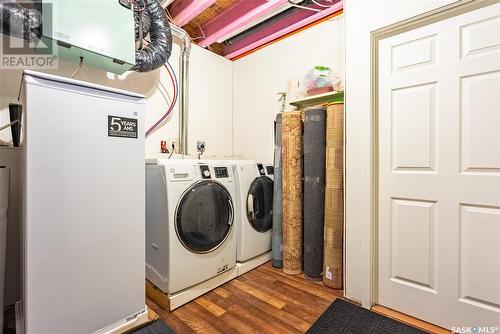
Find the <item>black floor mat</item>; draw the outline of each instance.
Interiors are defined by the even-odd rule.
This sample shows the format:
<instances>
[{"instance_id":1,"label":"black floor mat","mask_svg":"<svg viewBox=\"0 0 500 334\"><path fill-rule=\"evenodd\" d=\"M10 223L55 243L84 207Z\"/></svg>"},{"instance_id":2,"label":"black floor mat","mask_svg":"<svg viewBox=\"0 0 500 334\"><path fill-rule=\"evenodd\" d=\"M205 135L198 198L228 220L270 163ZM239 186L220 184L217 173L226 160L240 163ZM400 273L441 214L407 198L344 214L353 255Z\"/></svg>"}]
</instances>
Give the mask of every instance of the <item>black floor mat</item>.
<instances>
[{"instance_id":1,"label":"black floor mat","mask_svg":"<svg viewBox=\"0 0 500 334\"><path fill-rule=\"evenodd\" d=\"M305 334L325 334L329 333L342 334L363 334L367 333L374 334L424 334L424 332L409 326L383 316L375 313L343 300L337 298Z\"/></svg>"},{"instance_id":2,"label":"black floor mat","mask_svg":"<svg viewBox=\"0 0 500 334\"><path fill-rule=\"evenodd\" d=\"M130 333L133 334L176 334L175 331L170 328L165 322L161 320L157 320L152 323L145 326Z\"/></svg>"}]
</instances>

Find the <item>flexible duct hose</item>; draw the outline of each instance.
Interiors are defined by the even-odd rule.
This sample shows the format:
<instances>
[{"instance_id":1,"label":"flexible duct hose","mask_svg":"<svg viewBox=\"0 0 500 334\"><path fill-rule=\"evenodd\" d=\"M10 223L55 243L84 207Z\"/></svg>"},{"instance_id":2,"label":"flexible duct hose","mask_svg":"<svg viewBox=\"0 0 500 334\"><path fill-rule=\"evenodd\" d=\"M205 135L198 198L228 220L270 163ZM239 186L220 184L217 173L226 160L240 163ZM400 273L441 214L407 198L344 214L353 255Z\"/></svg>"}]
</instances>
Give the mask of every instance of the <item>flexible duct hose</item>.
<instances>
[{"instance_id":1,"label":"flexible duct hose","mask_svg":"<svg viewBox=\"0 0 500 334\"><path fill-rule=\"evenodd\" d=\"M37 42L41 34L41 13L37 10L24 8L13 0L0 0L0 32L12 36L22 38L30 42Z\"/></svg>"},{"instance_id":2,"label":"flexible duct hose","mask_svg":"<svg viewBox=\"0 0 500 334\"><path fill-rule=\"evenodd\" d=\"M136 65L131 69L138 72L148 72L156 69L164 65L170 57L172 49L172 36L169 24L168 23L165 11L161 6L157 0L145 0L146 7L144 11L150 20L150 34L151 42L148 46L141 50L136 50ZM138 19L135 24L139 24ZM139 31L138 26L135 31Z\"/></svg>"},{"instance_id":3,"label":"flexible duct hose","mask_svg":"<svg viewBox=\"0 0 500 334\"><path fill-rule=\"evenodd\" d=\"M142 17L142 37L145 38L149 33L151 25L151 21L148 15L146 15L143 11L142 13L136 12L134 12L135 32L135 38L136 42L140 40L140 35L141 37L140 30L140 26L141 26L139 17Z\"/></svg>"}]
</instances>

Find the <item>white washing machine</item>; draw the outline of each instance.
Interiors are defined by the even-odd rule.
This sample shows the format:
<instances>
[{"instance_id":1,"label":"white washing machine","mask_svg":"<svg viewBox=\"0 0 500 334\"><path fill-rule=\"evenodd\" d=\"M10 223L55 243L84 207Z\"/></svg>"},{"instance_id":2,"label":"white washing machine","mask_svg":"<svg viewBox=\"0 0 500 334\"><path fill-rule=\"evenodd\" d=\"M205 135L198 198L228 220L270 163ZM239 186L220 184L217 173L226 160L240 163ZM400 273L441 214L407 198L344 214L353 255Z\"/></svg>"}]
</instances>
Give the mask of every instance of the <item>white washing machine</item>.
<instances>
[{"instance_id":1,"label":"white washing machine","mask_svg":"<svg viewBox=\"0 0 500 334\"><path fill-rule=\"evenodd\" d=\"M235 222L237 230L237 261L241 263L245 262L252 262L249 266L240 267L237 274L241 274L270 259L269 254L271 247L272 214L273 204L273 180L266 175L266 167L262 164L258 164L253 161L233 161L233 168L236 186L236 217ZM251 261L258 258L257 261Z\"/></svg>"},{"instance_id":2,"label":"white washing machine","mask_svg":"<svg viewBox=\"0 0 500 334\"><path fill-rule=\"evenodd\" d=\"M232 169L230 164L220 163L203 163L198 160L174 160L162 159L146 165L146 278L165 293L171 295L206 281L230 270L236 266L236 237L234 226L234 207L235 189Z\"/></svg>"}]
</instances>

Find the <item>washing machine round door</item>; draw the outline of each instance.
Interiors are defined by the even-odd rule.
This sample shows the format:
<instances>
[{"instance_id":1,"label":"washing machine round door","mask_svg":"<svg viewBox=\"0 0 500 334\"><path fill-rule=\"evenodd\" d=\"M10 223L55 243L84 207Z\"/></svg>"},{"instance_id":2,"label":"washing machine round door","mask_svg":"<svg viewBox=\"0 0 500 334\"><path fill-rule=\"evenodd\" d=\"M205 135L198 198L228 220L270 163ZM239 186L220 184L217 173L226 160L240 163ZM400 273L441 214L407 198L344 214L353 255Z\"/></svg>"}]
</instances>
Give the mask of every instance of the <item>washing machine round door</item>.
<instances>
[{"instance_id":1,"label":"washing machine round door","mask_svg":"<svg viewBox=\"0 0 500 334\"><path fill-rule=\"evenodd\" d=\"M248 220L254 229L259 232L268 232L272 227L272 218L274 183L269 177L263 176L254 180L249 189L247 200L247 214Z\"/></svg>"},{"instance_id":2,"label":"washing machine round door","mask_svg":"<svg viewBox=\"0 0 500 334\"><path fill-rule=\"evenodd\" d=\"M226 188L216 181L206 180L197 183L192 186L183 194L177 207L175 224L177 235L182 244L189 250L196 253L207 253L213 251L223 244L228 237L232 227L233 221L233 209L232 200L230 195Z\"/></svg>"}]
</instances>

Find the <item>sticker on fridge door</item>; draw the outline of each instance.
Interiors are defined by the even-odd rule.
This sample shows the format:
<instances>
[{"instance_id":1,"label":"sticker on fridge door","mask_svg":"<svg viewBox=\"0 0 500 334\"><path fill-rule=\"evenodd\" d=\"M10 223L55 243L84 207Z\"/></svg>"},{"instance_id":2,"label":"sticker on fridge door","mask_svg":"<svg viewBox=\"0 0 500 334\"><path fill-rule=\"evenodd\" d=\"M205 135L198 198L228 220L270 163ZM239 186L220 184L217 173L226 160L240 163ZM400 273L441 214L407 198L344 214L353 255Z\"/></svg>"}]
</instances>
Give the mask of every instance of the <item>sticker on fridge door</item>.
<instances>
[{"instance_id":1,"label":"sticker on fridge door","mask_svg":"<svg viewBox=\"0 0 500 334\"><path fill-rule=\"evenodd\" d=\"M134 138L138 138L138 120L129 118L108 115L108 137Z\"/></svg>"}]
</instances>

